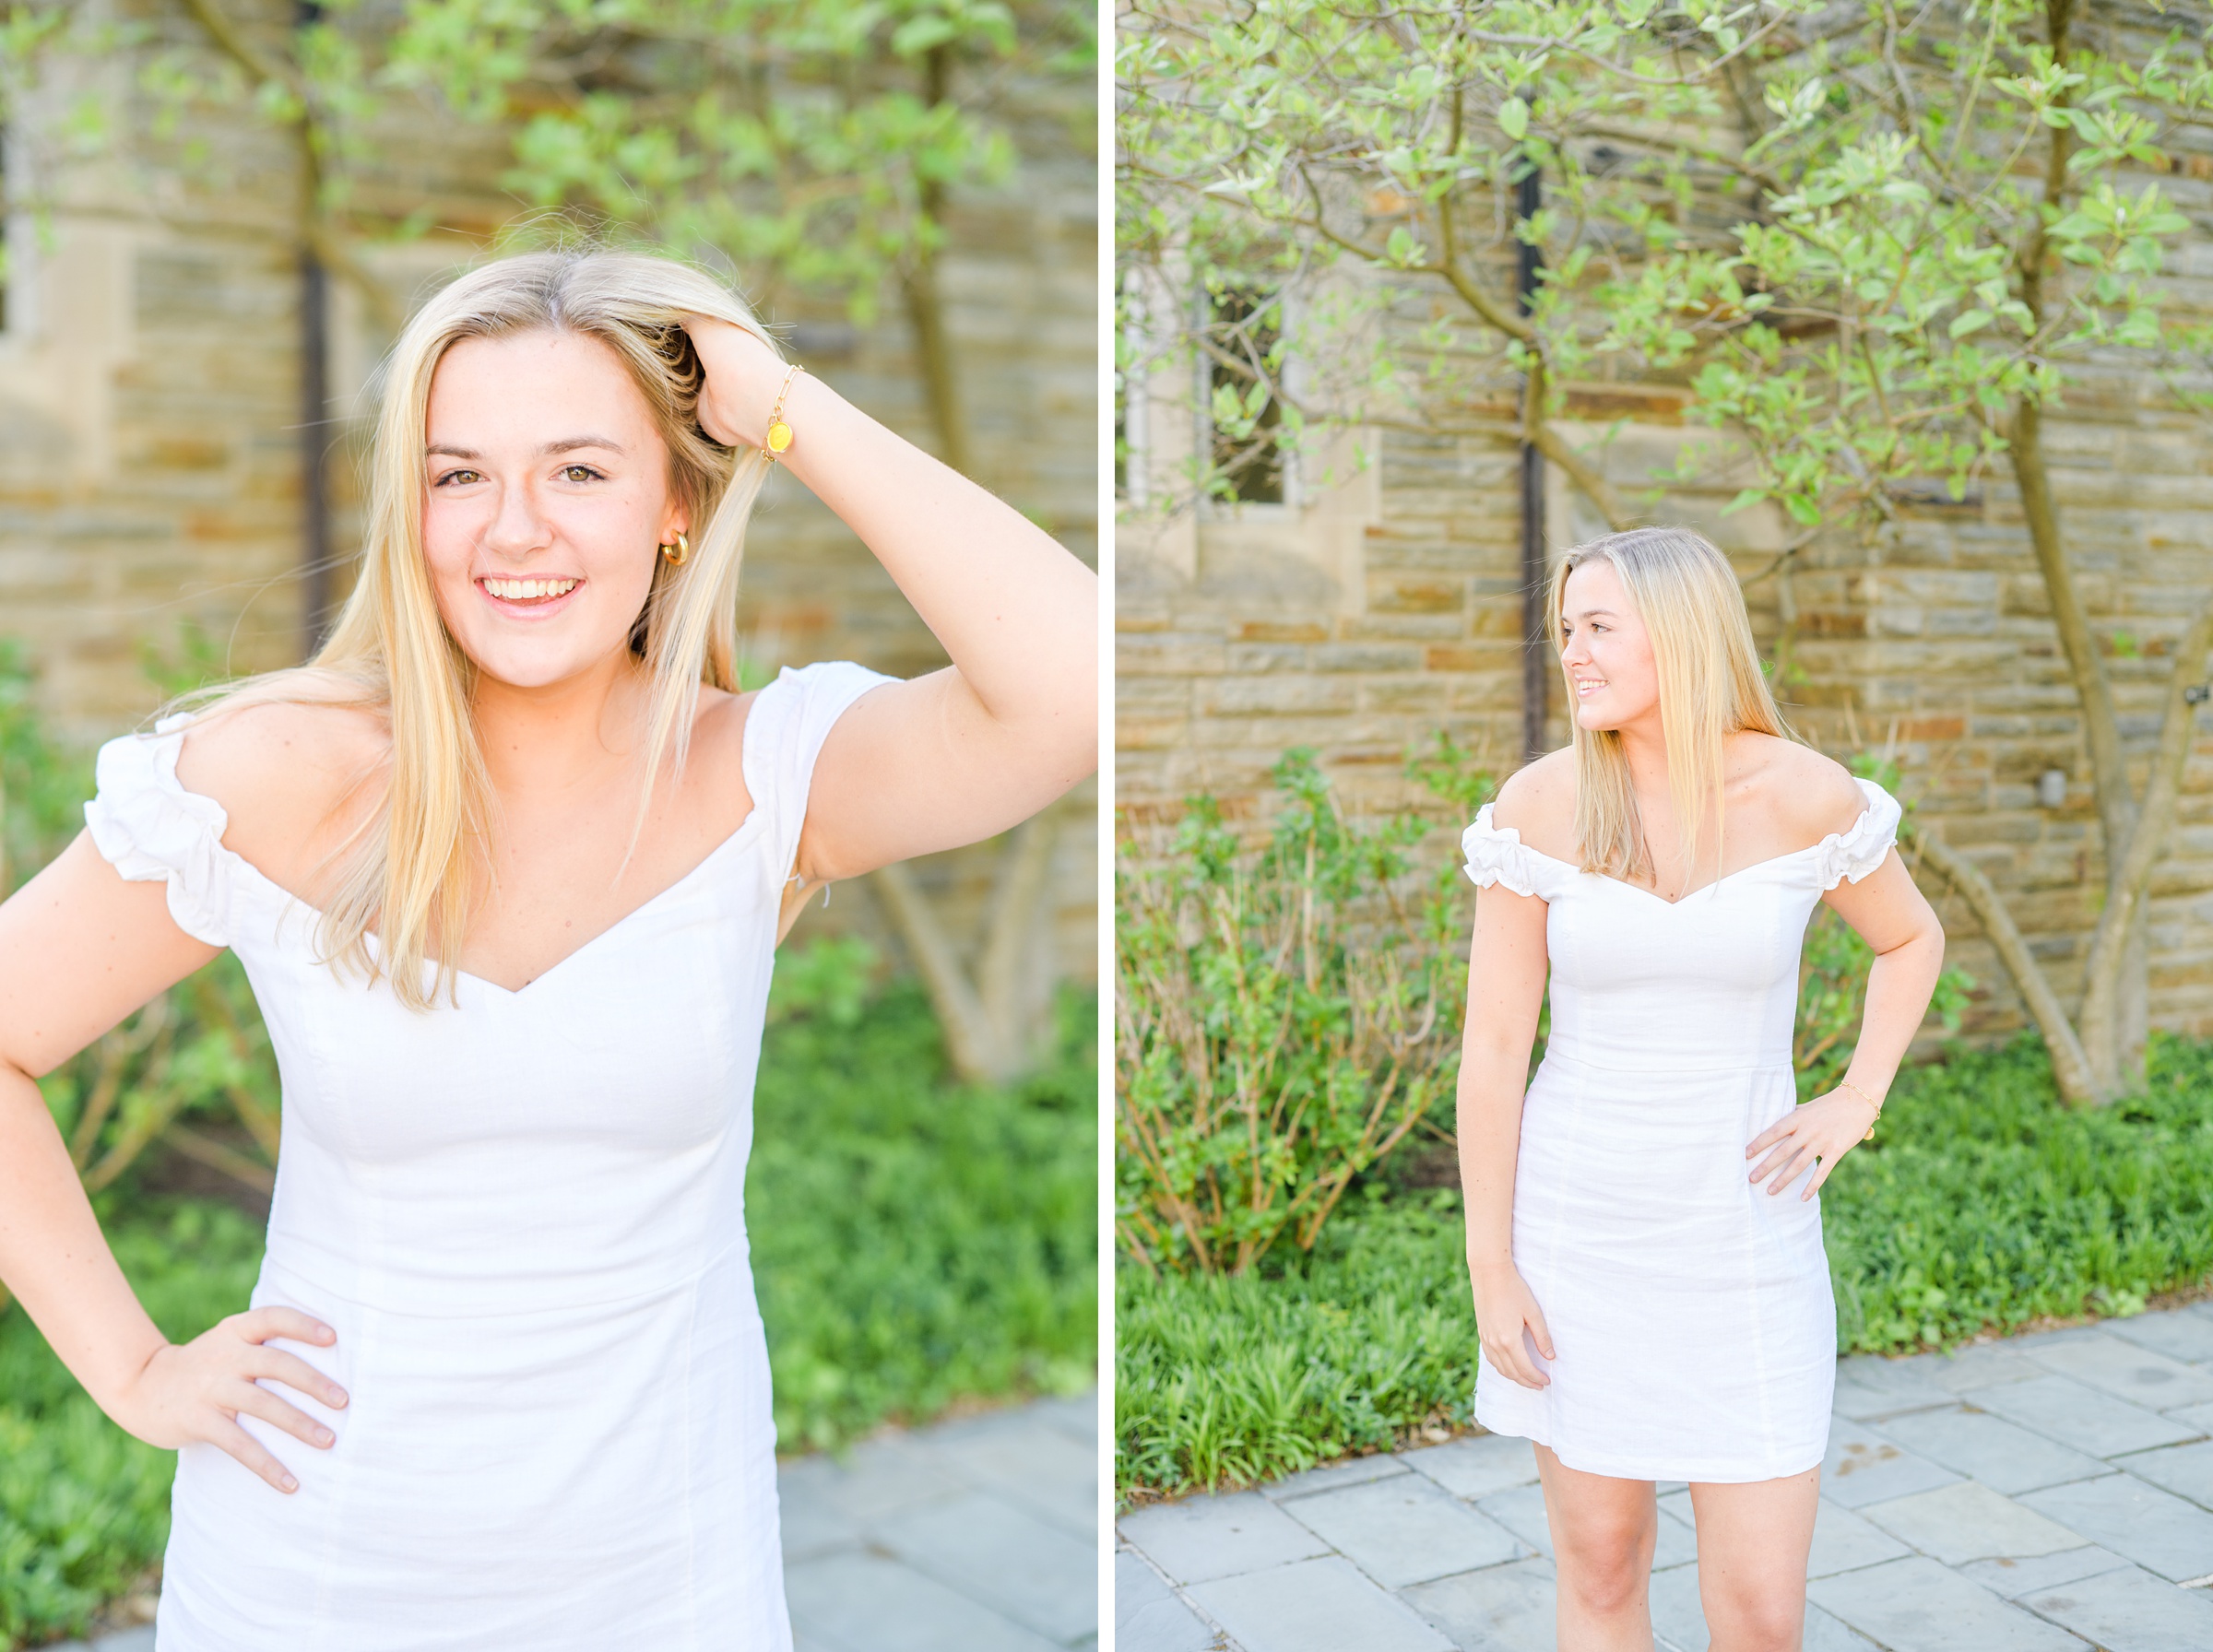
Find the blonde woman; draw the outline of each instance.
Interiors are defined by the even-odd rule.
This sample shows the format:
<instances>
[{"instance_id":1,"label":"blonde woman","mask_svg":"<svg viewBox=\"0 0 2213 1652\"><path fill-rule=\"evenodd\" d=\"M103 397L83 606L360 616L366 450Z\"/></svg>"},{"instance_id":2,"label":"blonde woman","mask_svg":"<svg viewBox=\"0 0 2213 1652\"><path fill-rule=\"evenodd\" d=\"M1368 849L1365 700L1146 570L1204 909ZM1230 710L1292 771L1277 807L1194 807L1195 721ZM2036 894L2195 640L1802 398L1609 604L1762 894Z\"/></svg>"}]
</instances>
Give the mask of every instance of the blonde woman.
<instances>
[{"instance_id":1,"label":"blonde woman","mask_svg":"<svg viewBox=\"0 0 2213 1652\"><path fill-rule=\"evenodd\" d=\"M1095 761L1095 580L1047 536L783 360L747 309L699 271L640 255L574 252L505 259L456 280L409 323L389 362L361 577L328 643L305 668L256 680L102 748L86 832L0 910L0 1273L89 1394L126 1430L181 1453L157 1632L160 1652L445 1648L786 1648L767 1364L740 1209L753 1081L774 949L810 889L1006 829L1069 789ZM266 1259L251 1307L184 1346L167 1344L117 1271L33 1080L227 946L245 963L280 1062L287 1113ZM954 662L912 682L823 663L745 693L735 677L735 589L746 519L764 475L781 462L873 550Z\"/></svg>"},{"instance_id":2,"label":"blonde woman","mask_svg":"<svg viewBox=\"0 0 2213 1652\"><path fill-rule=\"evenodd\" d=\"M1653 1644L1646 1588L1658 1534L1654 1481L1688 1481L1697 1527L1700 1594L1715 1652L1768 1652L1801 1645L1806 1568L1832 1400L1836 1324L1816 1191L1873 1125L1939 976L1944 935L1892 846L1900 809L1888 793L1790 738L1762 677L1740 588L1721 552L1684 529L1640 529L1606 537L1567 555L1551 585L1550 611L1573 710L1572 743L1514 773L1462 838L1478 900L1458 1109L1471 1275L1481 1342L1474 1415L1489 1430L1533 1441L1556 1551L1561 1652L1648 1652ZM1801 940L1816 903L1826 900L1875 950L1862 1033L1842 1083L1797 1106L1791 1054ZM1548 973L1551 1021L1544 1059L1523 1089Z\"/></svg>"}]
</instances>

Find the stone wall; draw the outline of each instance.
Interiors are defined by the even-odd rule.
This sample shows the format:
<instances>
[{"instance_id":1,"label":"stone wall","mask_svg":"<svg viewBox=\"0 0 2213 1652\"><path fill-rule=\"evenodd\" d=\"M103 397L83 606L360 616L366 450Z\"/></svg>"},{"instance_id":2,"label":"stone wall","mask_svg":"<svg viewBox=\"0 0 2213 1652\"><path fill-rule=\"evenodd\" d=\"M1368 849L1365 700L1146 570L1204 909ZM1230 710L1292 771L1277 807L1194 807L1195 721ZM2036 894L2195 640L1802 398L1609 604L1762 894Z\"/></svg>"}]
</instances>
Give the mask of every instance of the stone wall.
<instances>
[{"instance_id":1,"label":"stone wall","mask_svg":"<svg viewBox=\"0 0 2213 1652\"><path fill-rule=\"evenodd\" d=\"M1126 833L1176 815L1188 793L1208 790L1257 827L1272 808L1265 771L1290 745L1313 745L1355 811L1391 808L1419 796L1401 773L1406 753L1445 729L1502 779L1521 761L1519 452L1500 438L1388 428L1344 436L1300 505L1127 512L1118 528L1117 808ZM1778 693L1800 734L1833 755L1889 750L1902 768L1904 795L1999 886L2064 997L2072 1002L2104 874L2077 704L2008 473L2000 468L1960 502L1908 502L1891 536L1828 535L1777 567L1785 525L1766 507L1722 516L1740 480L1718 477L1704 490L1657 486L1686 439L1681 393L1662 383L1570 386L1568 432L1604 445L1605 474L1648 520L1694 525L1728 551L1746 586L1761 647L1792 662ZM2139 791L2173 649L2196 606L2213 591L2213 419L2181 409L2159 379L2118 360L2078 372L2047 429L2049 461L2082 600L2103 643ZM2153 1025L2213 1036L2213 721L2200 712L2181 816L2150 898ZM1966 1032L1996 1039L2026 1023L2017 995L1963 903L1930 873L1920 879L1947 925L1951 958L1978 980ZM2160 184L2198 226L2167 281L2173 298L2200 319L2213 314L2213 155L2175 155ZM1146 385L1152 462L1171 471L1189 445L1189 370L1171 363ZM1554 556L1605 526L1556 470L1547 484L1547 540ZM1414 288L1395 296L1392 324L1411 334L1446 303ZM2052 767L2069 776L2064 805L2040 808L2033 783ZM1433 410L1440 426L1511 414L1504 403ZM1548 721L1551 746L1568 738L1555 668ZM1439 827L1431 852L1451 855L1452 834Z\"/></svg>"},{"instance_id":2,"label":"stone wall","mask_svg":"<svg viewBox=\"0 0 2213 1652\"><path fill-rule=\"evenodd\" d=\"M51 129L65 98L93 85L128 85L112 65L80 65L19 112L13 143L20 198L26 156L41 159L38 189L56 206L42 233L18 214L7 325L0 336L0 634L21 640L37 668L42 707L69 738L88 743L131 725L155 703L141 652L177 653L180 625L197 625L230 671L266 669L299 658L303 643L299 275L287 217L292 165L285 139L242 109L197 105L182 132L161 140L143 100L118 96L126 143L100 157L65 159ZM1004 186L954 196L941 269L979 478L1096 566L1096 196L1088 85L1019 81L999 94L1021 153L1016 175ZM943 665L943 653L864 547L803 490L779 475L765 495L750 544L740 617L751 668L845 656L907 677ZM420 242L362 251L361 259L403 308L480 255L515 207L495 185L503 159L497 144L425 116L391 136L365 204L399 213L428 203L441 226ZM838 302L787 294L764 311L814 372L893 427L929 446L931 437L898 307L856 329ZM332 282L332 527L342 560L359 545L357 458L373 370L389 337L361 293ZM1095 978L1095 787L1089 785L1056 808L1061 829L1047 975ZM921 866L958 932L976 929L1000 844L985 844ZM201 52L180 8L146 6L162 44ZM882 928L865 892L832 901L827 922ZM160 163L186 143L205 144L209 159L187 172Z\"/></svg>"}]
</instances>

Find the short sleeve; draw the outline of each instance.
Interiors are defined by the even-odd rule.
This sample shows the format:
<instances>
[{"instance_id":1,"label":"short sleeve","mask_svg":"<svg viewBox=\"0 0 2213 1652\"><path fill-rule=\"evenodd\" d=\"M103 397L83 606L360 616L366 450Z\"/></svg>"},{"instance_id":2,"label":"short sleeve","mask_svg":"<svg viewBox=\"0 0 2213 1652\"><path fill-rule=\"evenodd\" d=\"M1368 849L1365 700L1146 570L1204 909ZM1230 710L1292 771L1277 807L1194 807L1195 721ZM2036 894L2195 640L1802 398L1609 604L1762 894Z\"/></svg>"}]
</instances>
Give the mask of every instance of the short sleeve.
<instances>
[{"instance_id":1,"label":"short sleeve","mask_svg":"<svg viewBox=\"0 0 2213 1652\"><path fill-rule=\"evenodd\" d=\"M838 661L787 668L756 697L742 740L745 780L756 808L767 810L770 856L780 878L789 873L797 855L814 766L831 728L850 705L874 689L900 680L851 662Z\"/></svg>"},{"instance_id":2,"label":"short sleeve","mask_svg":"<svg viewBox=\"0 0 2213 1652\"><path fill-rule=\"evenodd\" d=\"M1538 893L1538 870L1533 855L1521 842L1517 829L1494 826L1492 822L1493 805L1486 803L1480 808L1474 821L1464 831L1462 842L1466 873L1479 889L1499 884L1519 894L1529 896Z\"/></svg>"},{"instance_id":3,"label":"short sleeve","mask_svg":"<svg viewBox=\"0 0 2213 1652\"><path fill-rule=\"evenodd\" d=\"M220 842L228 822L224 809L211 798L183 789L174 770L191 713L180 713L160 720L151 734L135 733L108 741L100 748L96 761L96 796L83 807L88 829L97 849L127 881L166 879L168 910L178 926L194 938L215 947L229 945L232 856Z\"/></svg>"},{"instance_id":4,"label":"short sleeve","mask_svg":"<svg viewBox=\"0 0 2213 1652\"><path fill-rule=\"evenodd\" d=\"M1847 877L1855 884L1878 868L1895 844L1902 811L1900 804L1877 783L1862 778L1855 779L1866 804L1857 821L1846 832L1831 834L1819 844L1818 860L1824 891L1831 889Z\"/></svg>"}]
</instances>

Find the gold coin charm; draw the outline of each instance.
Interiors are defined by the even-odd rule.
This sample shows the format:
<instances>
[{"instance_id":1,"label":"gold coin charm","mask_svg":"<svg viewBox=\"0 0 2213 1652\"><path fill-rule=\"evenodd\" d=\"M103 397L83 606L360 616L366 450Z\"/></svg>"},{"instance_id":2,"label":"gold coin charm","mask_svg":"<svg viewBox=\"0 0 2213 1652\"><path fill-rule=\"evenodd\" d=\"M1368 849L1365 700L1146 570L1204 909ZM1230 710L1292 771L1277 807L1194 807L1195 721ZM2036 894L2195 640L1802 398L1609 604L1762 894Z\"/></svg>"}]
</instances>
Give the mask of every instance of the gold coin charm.
<instances>
[{"instance_id":1,"label":"gold coin charm","mask_svg":"<svg viewBox=\"0 0 2213 1652\"><path fill-rule=\"evenodd\" d=\"M787 450L791 444L793 433L789 425L781 419L770 424L767 433L767 445L773 453L780 454Z\"/></svg>"}]
</instances>

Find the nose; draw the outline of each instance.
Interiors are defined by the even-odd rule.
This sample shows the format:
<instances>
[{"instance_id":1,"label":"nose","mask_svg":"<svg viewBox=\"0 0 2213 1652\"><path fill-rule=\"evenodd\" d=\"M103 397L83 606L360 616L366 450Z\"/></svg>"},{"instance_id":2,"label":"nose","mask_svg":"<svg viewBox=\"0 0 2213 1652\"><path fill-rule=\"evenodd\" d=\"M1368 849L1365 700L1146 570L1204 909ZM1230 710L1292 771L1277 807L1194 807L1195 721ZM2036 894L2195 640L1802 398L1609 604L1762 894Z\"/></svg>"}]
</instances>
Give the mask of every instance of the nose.
<instances>
[{"instance_id":1,"label":"nose","mask_svg":"<svg viewBox=\"0 0 2213 1652\"><path fill-rule=\"evenodd\" d=\"M538 509L533 491L527 483L510 481L501 484L496 510L482 535L481 545L487 552L503 559L520 559L550 545L550 525Z\"/></svg>"}]
</instances>

